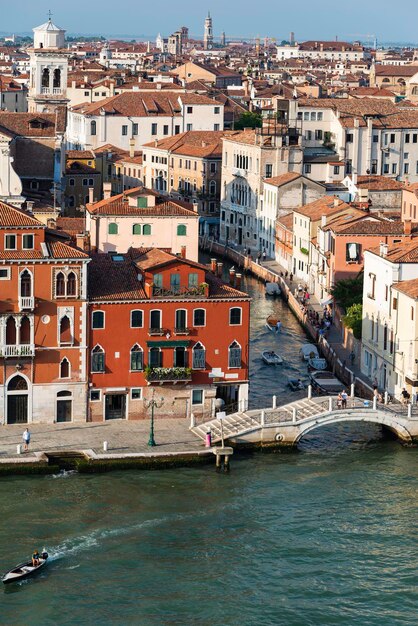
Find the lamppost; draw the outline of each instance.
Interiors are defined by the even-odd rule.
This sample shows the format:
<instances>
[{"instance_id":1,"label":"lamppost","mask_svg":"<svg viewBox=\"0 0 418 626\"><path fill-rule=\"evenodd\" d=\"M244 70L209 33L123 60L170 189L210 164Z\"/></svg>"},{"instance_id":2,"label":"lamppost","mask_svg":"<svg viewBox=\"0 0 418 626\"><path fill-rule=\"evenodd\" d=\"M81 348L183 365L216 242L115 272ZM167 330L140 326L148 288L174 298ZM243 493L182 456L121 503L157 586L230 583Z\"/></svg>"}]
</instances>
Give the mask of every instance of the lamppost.
<instances>
[{"instance_id":1,"label":"lamppost","mask_svg":"<svg viewBox=\"0 0 418 626\"><path fill-rule=\"evenodd\" d=\"M155 441L154 434L154 408L161 408L164 402L164 398L162 396L160 402L159 402L154 399L155 391L153 388L152 398L148 401L144 401L145 408L147 409L151 407L151 412L150 433L148 442L148 446L153 447L157 445Z\"/></svg>"}]
</instances>

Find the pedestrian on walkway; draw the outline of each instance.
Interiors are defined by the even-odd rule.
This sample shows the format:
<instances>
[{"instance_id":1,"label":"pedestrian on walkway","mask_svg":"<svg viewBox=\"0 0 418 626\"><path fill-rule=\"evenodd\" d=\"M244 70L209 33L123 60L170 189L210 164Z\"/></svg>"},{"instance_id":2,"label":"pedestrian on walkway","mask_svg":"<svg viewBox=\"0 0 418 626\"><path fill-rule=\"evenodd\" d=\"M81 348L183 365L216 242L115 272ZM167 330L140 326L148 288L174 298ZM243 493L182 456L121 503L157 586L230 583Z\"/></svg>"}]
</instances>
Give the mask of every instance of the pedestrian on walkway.
<instances>
[{"instance_id":1,"label":"pedestrian on walkway","mask_svg":"<svg viewBox=\"0 0 418 626\"><path fill-rule=\"evenodd\" d=\"M410 398L410 394L404 387L401 393L401 398L402 404L408 404Z\"/></svg>"},{"instance_id":2,"label":"pedestrian on walkway","mask_svg":"<svg viewBox=\"0 0 418 626\"><path fill-rule=\"evenodd\" d=\"M264 247L262 254L262 258L263 262L266 260L266 251Z\"/></svg>"},{"instance_id":3,"label":"pedestrian on walkway","mask_svg":"<svg viewBox=\"0 0 418 626\"><path fill-rule=\"evenodd\" d=\"M261 256L261 251L259 251L257 255L257 261L255 261L259 264L260 264L260 260L262 255Z\"/></svg>"},{"instance_id":4,"label":"pedestrian on walkway","mask_svg":"<svg viewBox=\"0 0 418 626\"><path fill-rule=\"evenodd\" d=\"M342 407L343 409L347 408L347 403L348 395L345 389L344 388L341 394L342 402Z\"/></svg>"},{"instance_id":5,"label":"pedestrian on walkway","mask_svg":"<svg viewBox=\"0 0 418 626\"><path fill-rule=\"evenodd\" d=\"M291 272L289 276L289 279L291 283L293 280L293 273Z\"/></svg>"},{"instance_id":6,"label":"pedestrian on walkway","mask_svg":"<svg viewBox=\"0 0 418 626\"><path fill-rule=\"evenodd\" d=\"M29 449L31 434L28 429L27 427L24 432L22 437L24 444L24 451L28 453Z\"/></svg>"}]
</instances>

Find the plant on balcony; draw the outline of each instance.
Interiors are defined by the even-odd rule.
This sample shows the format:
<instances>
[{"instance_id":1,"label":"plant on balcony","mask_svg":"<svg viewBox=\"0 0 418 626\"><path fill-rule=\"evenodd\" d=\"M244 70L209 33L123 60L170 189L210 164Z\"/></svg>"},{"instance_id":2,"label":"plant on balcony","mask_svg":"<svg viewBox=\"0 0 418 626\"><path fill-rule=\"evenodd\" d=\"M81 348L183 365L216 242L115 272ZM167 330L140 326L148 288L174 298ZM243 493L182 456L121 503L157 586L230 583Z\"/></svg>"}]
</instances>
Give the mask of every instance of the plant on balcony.
<instances>
[{"instance_id":1,"label":"plant on balcony","mask_svg":"<svg viewBox=\"0 0 418 626\"><path fill-rule=\"evenodd\" d=\"M309 255L309 250L307 248L303 247L301 247L300 250L302 254Z\"/></svg>"},{"instance_id":2,"label":"plant on balcony","mask_svg":"<svg viewBox=\"0 0 418 626\"><path fill-rule=\"evenodd\" d=\"M181 367L174 367L170 368L164 367L151 367L147 366L144 371L145 377L148 380L156 381L173 380L186 380L191 378L192 370L191 368Z\"/></svg>"}]
</instances>

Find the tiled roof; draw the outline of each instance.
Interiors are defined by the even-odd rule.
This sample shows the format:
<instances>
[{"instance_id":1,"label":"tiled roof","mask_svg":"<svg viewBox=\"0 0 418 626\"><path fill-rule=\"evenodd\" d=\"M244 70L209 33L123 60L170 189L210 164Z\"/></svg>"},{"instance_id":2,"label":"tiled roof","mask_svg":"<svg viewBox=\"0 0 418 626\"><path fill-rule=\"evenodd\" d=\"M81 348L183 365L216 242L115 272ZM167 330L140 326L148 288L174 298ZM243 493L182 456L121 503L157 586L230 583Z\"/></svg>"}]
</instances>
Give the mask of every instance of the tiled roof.
<instances>
[{"instance_id":1,"label":"tiled roof","mask_svg":"<svg viewBox=\"0 0 418 626\"><path fill-rule=\"evenodd\" d=\"M274 177L265 179L263 182L277 187L280 187L296 180L302 176L300 173L292 172L288 172L281 175Z\"/></svg>"},{"instance_id":2,"label":"tiled roof","mask_svg":"<svg viewBox=\"0 0 418 626\"><path fill-rule=\"evenodd\" d=\"M58 217L56 220L56 230L61 231L66 233L70 236L74 236L81 233L85 231L85 217Z\"/></svg>"},{"instance_id":3,"label":"tiled roof","mask_svg":"<svg viewBox=\"0 0 418 626\"><path fill-rule=\"evenodd\" d=\"M403 190L405 183L389 177L374 175L369 176L358 176L356 184L357 188L367 189L373 191L382 191Z\"/></svg>"},{"instance_id":4,"label":"tiled roof","mask_svg":"<svg viewBox=\"0 0 418 626\"><path fill-rule=\"evenodd\" d=\"M293 214L292 212L285 215L283 215L277 218L277 223L278 225L282 225L286 230L293 232Z\"/></svg>"},{"instance_id":5,"label":"tiled roof","mask_svg":"<svg viewBox=\"0 0 418 626\"><path fill-rule=\"evenodd\" d=\"M405 242L389 245L387 254L385 258L391 262L396 263L418 263L418 240L414 240L411 242ZM380 257L380 246L372 248L368 251Z\"/></svg>"},{"instance_id":6,"label":"tiled roof","mask_svg":"<svg viewBox=\"0 0 418 626\"><path fill-rule=\"evenodd\" d=\"M95 158L94 152L91 150L67 150L65 154L67 159L86 159L90 160Z\"/></svg>"},{"instance_id":7,"label":"tiled roof","mask_svg":"<svg viewBox=\"0 0 418 626\"><path fill-rule=\"evenodd\" d=\"M396 77L400 76L405 77L411 77L418 72L418 65L403 65L399 66L391 65L375 65L375 71L376 77L385 76L391 76Z\"/></svg>"},{"instance_id":8,"label":"tiled roof","mask_svg":"<svg viewBox=\"0 0 418 626\"><path fill-rule=\"evenodd\" d=\"M92 204L87 204L87 210L94 215L116 215L145 217L160 216L172 216L197 217L197 213L190 208L191 204L177 200L163 200L157 201L155 206L151 207L141 208L128 205L127 196L142 193L146 195L152 195L157 196L159 195L147 189L137 187L121 194L119 194Z\"/></svg>"},{"instance_id":9,"label":"tiled roof","mask_svg":"<svg viewBox=\"0 0 418 626\"><path fill-rule=\"evenodd\" d=\"M405 294L413 298L418 299L418 278L399 282L392 285L392 288Z\"/></svg>"},{"instance_id":10,"label":"tiled roof","mask_svg":"<svg viewBox=\"0 0 418 626\"><path fill-rule=\"evenodd\" d=\"M34 137L55 137L58 132L64 132L66 123L66 112L65 107L59 107L57 114L53 113L28 113L18 112L0 111L0 133L4 131L8 132L15 136Z\"/></svg>"},{"instance_id":11,"label":"tiled roof","mask_svg":"<svg viewBox=\"0 0 418 626\"><path fill-rule=\"evenodd\" d=\"M336 196L324 196L308 204L294 210L299 214L309 217L313 221L320 220L323 215L329 216L350 209L350 205L341 200Z\"/></svg>"},{"instance_id":12,"label":"tiled roof","mask_svg":"<svg viewBox=\"0 0 418 626\"><path fill-rule=\"evenodd\" d=\"M404 235L404 224L400 221L395 222L367 216L364 215L359 218L354 216L350 221L344 224L344 218L340 218L337 224L331 223L328 228L338 234L377 235Z\"/></svg>"},{"instance_id":13,"label":"tiled roof","mask_svg":"<svg viewBox=\"0 0 418 626\"><path fill-rule=\"evenodd\" d=\"M43 224L23 210L8 204L0 201L0 228L29 226L33 228L43 228Z\"/></svg>"},{"instance_id":14,"label":"tiled roof","mask_svg":"<svg viewBox=\"0 0 418 626\"><path fill-rule=\"evenodd\" d=\"M230 134L230 131L189 131L154 142L151 142L144 145L145 149L146 147L162 150L167 150L173 153L189 156L211 157L220 157L222 154L222 139Z\"/></svg>"}]
</instances>

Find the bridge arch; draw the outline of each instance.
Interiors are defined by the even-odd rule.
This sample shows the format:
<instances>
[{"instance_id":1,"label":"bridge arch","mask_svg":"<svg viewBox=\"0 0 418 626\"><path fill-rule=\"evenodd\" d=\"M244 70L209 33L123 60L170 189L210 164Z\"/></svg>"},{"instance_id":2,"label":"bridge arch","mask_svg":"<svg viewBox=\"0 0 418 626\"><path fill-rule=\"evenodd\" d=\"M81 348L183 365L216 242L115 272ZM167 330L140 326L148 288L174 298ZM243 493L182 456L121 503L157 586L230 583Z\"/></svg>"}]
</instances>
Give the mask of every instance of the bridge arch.
<instances>
[{"instance_id":1,"label":"bridge arch","mask_svg":"<svg viewBox=\"0 0 418 626\"><path fill-rule=\"evenodd\" d=\"M355 412L351 411L350 413L328 413L306 421L299 425L299 431L293 443L296 444L307 434L323 426L328 426L345 422L362 422L378 424L384 426L393 432L401 440L407 442L411 442L413 438L405 425L403 425L396 414L392 414L382 411L372 411L368 412L362 411Z\"/></svg>"}]
</instances>

